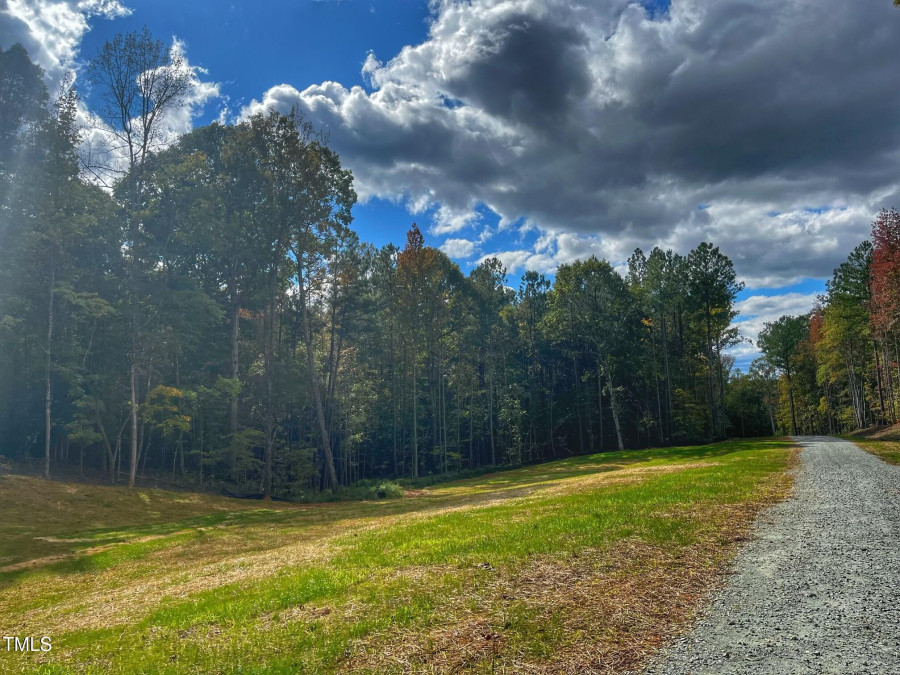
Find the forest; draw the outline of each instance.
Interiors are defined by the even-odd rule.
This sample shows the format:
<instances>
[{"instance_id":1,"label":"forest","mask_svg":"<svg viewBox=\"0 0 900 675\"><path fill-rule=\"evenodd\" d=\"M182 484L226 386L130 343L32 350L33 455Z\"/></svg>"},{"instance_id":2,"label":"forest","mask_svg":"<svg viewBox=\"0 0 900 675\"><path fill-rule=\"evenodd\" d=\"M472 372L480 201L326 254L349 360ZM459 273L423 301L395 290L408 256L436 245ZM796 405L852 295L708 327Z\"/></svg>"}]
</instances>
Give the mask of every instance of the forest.
<instances>
[{"instance_id":1,"label":"forest","mask_svg":"<svg viewBox=\"0 0 900 675\"><path fill-rule=\"evenodd\" d=\"M0 52L0 456L47 477L78 474L132 486L147 480L297 499L406 478L423 482L439 477L609 450L704 443L734 437L841 432L896 421L900 402L900 213L890 210L876 215L871 242L862 242L838 268L813 312L768 323L757 341L762 355L745 374L736 368L728 350L744 339L734 325L736 297L743 287L728 256L706 241L684 255L668 250L635 251L624 268L593 258L562 264L552 278L528 270L514 289L500 260L487 257L467 274L412 224L402 245L371 246L353 232L354 180L324 135L296 112L259 114L234 124L209 123L175 139L164 136L161 120L181 107L190 75L178 56L146 31L107 41L87 70L114 152L86 153L76 91L70 82L51 97L42 71L19 44Z\"/></svg>"}]
</instances>

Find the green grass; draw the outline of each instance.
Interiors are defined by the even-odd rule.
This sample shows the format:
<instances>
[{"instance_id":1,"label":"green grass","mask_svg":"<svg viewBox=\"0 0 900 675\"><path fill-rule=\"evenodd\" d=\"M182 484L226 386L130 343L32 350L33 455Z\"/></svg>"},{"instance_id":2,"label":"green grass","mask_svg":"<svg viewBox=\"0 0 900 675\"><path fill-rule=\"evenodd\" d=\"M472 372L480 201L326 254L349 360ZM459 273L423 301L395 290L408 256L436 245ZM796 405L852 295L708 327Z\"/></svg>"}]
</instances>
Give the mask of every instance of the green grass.
<instances>
[{"instance_id":1,"label":"green grass","mask_svg":"<svg viewBox=\"0 0 900 675\"><path fill-rule=\"evenodd\" d=\"M893 465L900 465L900 424L887 427L875 427L844 435L842 437L855 443L863 449Z\"/></svg>"},{"instance_id":2,"label":"green grass","mask_svg":"<svg viewBox=\"0 0 900 675\"><path fill-rule=\"evenodd\" d=\"M696 447L600 454L443 483L403 500L267 507L206 497L180 504L185 495L152 491L150 504L121 489L79 486L75 495L62 492L44 504L16 505L42 489L60 487L22 478L0 477L0 507L17 512L18 523L3 525L4 553L17 561L51 554L65 557L31 568L0 573L0 626L6 635L51 635L53 652L24 656L0 651L0 672L275 672L398 672L406 670L514 672L526 666L582 666L585 652L608 664L633 663L690 615L691 609L744 534L755 510L785 493L791 445L783 440L757 440ZM46 528L70 543L33 541ZM81 511L66 509L65 496L78 498Z\"/></svg>"},{"instance_id":3,"label":"green grass","mask_svg":"<svg viewBox=\"0 0 900 675\"><path fill-rule=\"evenodd\" d=\"M896 465L900 465L900 441L896 441L875 439L863 439L851 437L847 439L852 441L867 451L879 457L890 464Z\"/></svg>"}]
</instances>

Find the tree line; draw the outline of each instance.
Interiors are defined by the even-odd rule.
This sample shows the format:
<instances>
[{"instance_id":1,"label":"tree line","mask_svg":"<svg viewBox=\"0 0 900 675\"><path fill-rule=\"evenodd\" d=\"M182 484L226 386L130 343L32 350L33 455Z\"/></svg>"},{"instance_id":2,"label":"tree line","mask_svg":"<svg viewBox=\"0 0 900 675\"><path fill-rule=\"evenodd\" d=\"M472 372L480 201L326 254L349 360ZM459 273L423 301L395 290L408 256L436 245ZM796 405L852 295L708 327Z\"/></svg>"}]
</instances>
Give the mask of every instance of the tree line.
<instances>
[{"instance_id":1,"label":"tree line","mask_svg":"<svg viewBox=\"0 0 900 675\"><path fill-rule=\"evenodd\" d=\"M809 315L785 316L767 325L758 340L764 357L759 361L775 372L776 379L771 394L780 427L795 434L840 433L873 426L897 423L900 410L900 321L900 213L893 209L883 209L872 224L872 240L860 243L834 272L825 292Z\"/></svg>"},{"instance_id":2,"label":"tree line","mask_svg":"<svg viewBox=\"0 0 900 675\"><path fill-rule=\"evenodd\" d=\"M872 351L865 335L848 326L828 358L852 358L850 384L843 360L827 384L810 375L794 344L779 353L780 328L771 327L761 343L767 355L747 375L735 370L727 350L742 339L732 324L736 295L742 288L729 258L707 242L683 256L670 250L635 251L622 271L595 257L559 266L554 281L528 270L514 290L499 259L487 258L466 274L412 225L403 246L366 244L352 231L353 178L324 138L298 113L267 112L230 125L212 123L174 139L165 137L160 121L184 104L191 76L181 60L145 30L107 41L88 70L115 153L105 164L85 155L77 122L77 93L68 85L50 102L42 73L19 44L0 53L0 453L16 461L41 460L43 473L79 470L133 485L147 474L204 486L231 484L252 492L296 498L370 479L415 478L622 448L692 443L785 431L784 391L789 395L801 426L808 417L807 383L825 386L836 406L851 394L861 424L889 414L871 406L875 375L893 407L899 380L884 373L888 351L897 344L879 336ZM868 316L855 293L869 287L854 265L869 265L866 248L829 288L854 299L832 313ZM845 414L835 406L827 419L844 420Z\"/></svg>"}]
</instances>

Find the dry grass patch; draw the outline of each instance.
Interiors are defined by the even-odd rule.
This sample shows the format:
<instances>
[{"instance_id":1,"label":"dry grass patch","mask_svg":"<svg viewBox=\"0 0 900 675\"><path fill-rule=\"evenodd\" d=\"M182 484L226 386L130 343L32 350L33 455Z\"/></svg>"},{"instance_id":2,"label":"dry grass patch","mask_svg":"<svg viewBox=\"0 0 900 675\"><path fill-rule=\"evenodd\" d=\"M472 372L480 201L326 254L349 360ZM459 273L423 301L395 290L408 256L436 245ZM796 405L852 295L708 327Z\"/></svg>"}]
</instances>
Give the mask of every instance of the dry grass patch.
<instances>
[{"instance_id":1,"label":"dry grass patch","mask_svg":"<svg viewBox=\"0 0 900 675\"><path fill-rule=\"evenodd\" d=\"M458 673L463 672L519 673L619 673L639 668L649 655L688 626L703 598L722 580L726 566L748 534L759 510L789 495L793 476L784 472L768 479L749 502L678 510L669 517L688 517L703 525L703 534L692 546L672 548L652 545L638 538L619 541L605 549L585 550L566 557L540 556L520 568L495 569L487 563L478 566L489 574L471 574L461 586L467 590L448 598L435 612L441 619L437 624L415 631L402 627L377 634L354 645L352 655L341 665L344 672ZM716 463L699 462L628 469L629 480L640 480L640 474L669 473ZM617 476L603 475L565 481L557 490L590 488L604 482L617 482ZM407 572L423 583L431 577L427 570L415 569ZM795 466L799 451L793 450L790 465ZM543 633L538 640L530 640L534 632Z\"/></svg>"}]
</instances>

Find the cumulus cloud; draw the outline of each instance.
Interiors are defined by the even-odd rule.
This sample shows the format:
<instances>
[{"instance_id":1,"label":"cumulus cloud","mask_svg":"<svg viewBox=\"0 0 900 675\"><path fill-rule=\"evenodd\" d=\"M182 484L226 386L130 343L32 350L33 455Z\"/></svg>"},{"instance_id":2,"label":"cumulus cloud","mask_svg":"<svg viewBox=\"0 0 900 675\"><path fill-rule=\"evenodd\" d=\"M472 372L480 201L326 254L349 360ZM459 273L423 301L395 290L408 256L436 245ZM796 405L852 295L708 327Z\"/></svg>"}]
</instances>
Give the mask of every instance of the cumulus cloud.
<instances>
[{"instance_id":1,"label":"cumulus cloud","mask_svg":"<svg viewBox=\"0 0 900 675\"><path fill-rule=\"evenodd\" d=\"M173 41L171 49L173 55L181 58L184 69L189 73L189 85L187 93L182 101L182 105L172 111L165 121L166 128L164 134L167 143L192 129L194 120L202 111L205 105L221 96L220 83L203 79L209 75L208 71L200 66L192 65L187 57L186 44L176 37Z\"/></svg>"},{"instance_id":2,"label":"cumulus cloud","mask_svg":"<svg viewBox=\"0 0 900 675\"><path fill-rule=\"evenodd\" d=\"M19 41L27 49L32 60L43 67L51 83L57 83L67 71L75 70L79 47L84 34L90 29L89 20L94 17L115 18L129 15L133 11L117 0L0 0L0 46L7 47Z\"/></svg>"},{"instance_id":3,"label":"cumulus cloud","mask_svg":"<svg viewBox=\"0 0 900 675\"><path fill-rule=\"evenodd\" d=\"M897 198L896 160L900 151L900 91L894 86L894 43L900 15L889 3L848 3L843 0L673 0L667 12L650 15L638 2L577 0L435 0L427 39L384 61L370 54L362 70L368 87L326 82L300 90L287 84L274 87L243 109L245 115L270 107L284 111L295 105L324 130L355 174L360 196L405 200L411 211L435 209L432 234L444 236L478 228L477 208L491 208L506 224L529 220L550 243L494 252L512 266L552 266L592 251L619 262L635 247L670 246L684 253L702 240L712 240L734 259L739 273L755 286L777 286L806 277L824 277L866 233L874 211Z\"/></svg>"},{"instance_id":4,"label":"cumulus cloud","mask_svg":"<svg viewBox=\"0 0 900 675\"><path fill-rule=\"evenodd\" d=\"M443 252L452 258L463 259L469 258L474 252L476 247L475 243L469 240L460 238L449 238L439 247Z\"/></svg>"}]
</instances>

